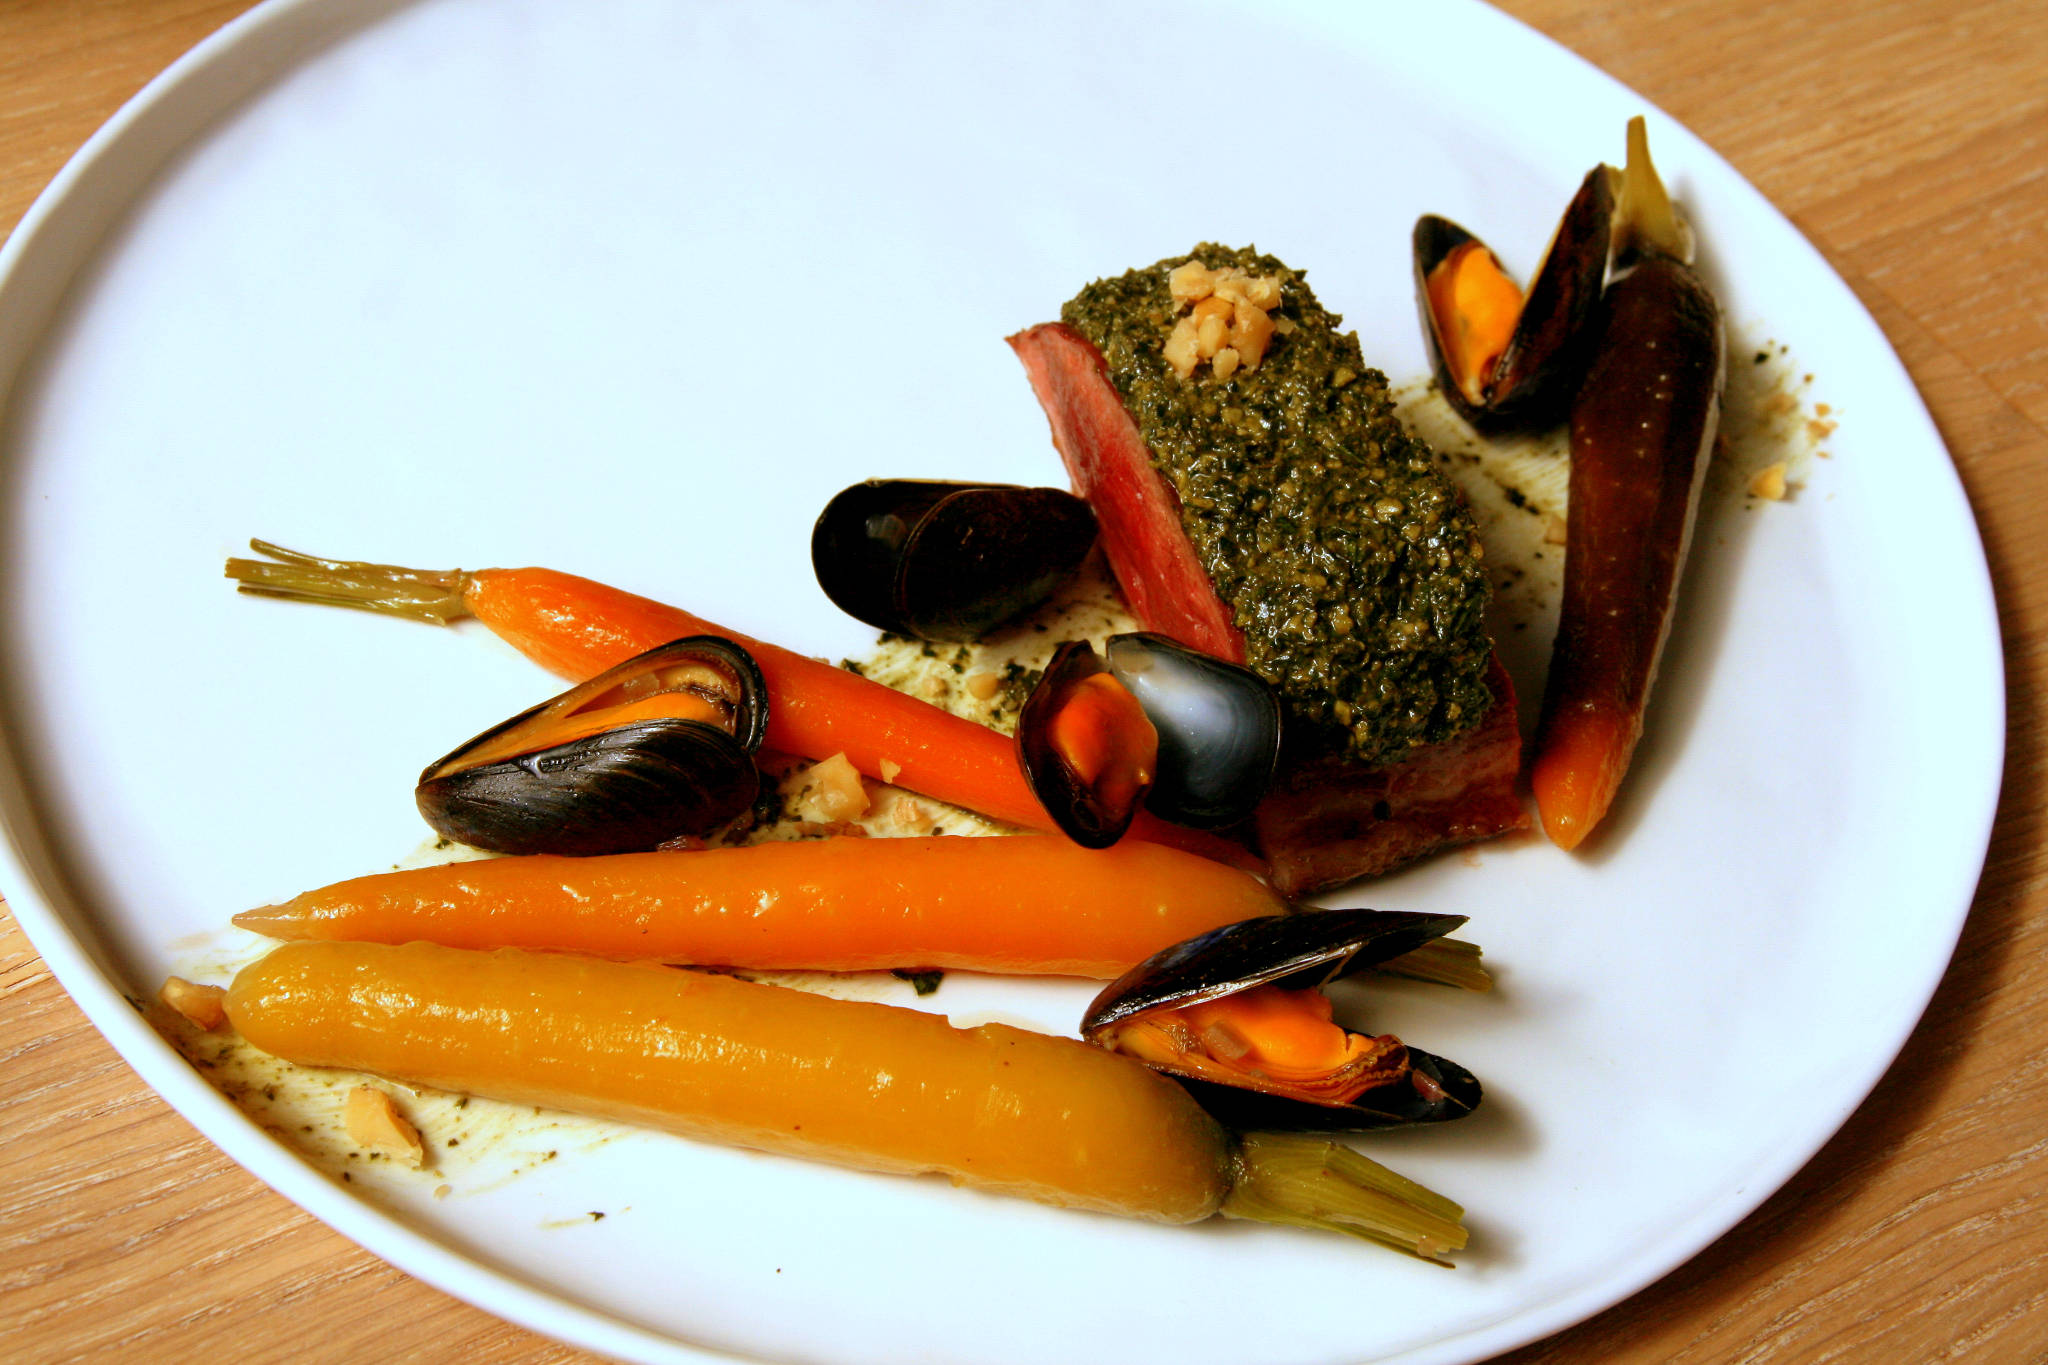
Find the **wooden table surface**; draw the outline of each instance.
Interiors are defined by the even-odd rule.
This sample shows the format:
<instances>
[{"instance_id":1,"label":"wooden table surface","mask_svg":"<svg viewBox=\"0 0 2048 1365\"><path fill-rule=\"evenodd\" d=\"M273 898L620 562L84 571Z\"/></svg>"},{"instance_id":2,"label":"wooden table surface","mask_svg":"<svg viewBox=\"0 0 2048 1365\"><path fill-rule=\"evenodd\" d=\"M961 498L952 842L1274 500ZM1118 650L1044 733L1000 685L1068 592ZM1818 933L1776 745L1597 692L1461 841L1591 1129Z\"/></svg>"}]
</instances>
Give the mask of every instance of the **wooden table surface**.
<instances>
[{"instance_id":1,"label":"wooden table surface","mask_svg":"<svg viewBox=\"0 0 2048 1365\"><path fill-rule=\"evenodd\" d=\"M2048 0L1786 0L1767 6L1697 0L1509 0L1506 8L1620 78L1699 133L1793 218L1877 317L1933 410L1981 523L1999 600L2011 704L2006 779L1983 881L1957 955L1920 1027L1875 1093L1803 1171L1730 1235L1634 1299L1504 1361L1773 1362L2048 1359L2048 993L2048 860L2039 705L2048 658L2048 537L2028 533L2048 507ZM458 1302L378 1262L243 1173L144 1087L57 987L11 919L0 913L0 1305L0 1360L454 1358L526 1363L588 1358ZM176 56L248 6L240 0L0 0L0 231L7 231L90 132Z\"/></svg>"}]
</instances>

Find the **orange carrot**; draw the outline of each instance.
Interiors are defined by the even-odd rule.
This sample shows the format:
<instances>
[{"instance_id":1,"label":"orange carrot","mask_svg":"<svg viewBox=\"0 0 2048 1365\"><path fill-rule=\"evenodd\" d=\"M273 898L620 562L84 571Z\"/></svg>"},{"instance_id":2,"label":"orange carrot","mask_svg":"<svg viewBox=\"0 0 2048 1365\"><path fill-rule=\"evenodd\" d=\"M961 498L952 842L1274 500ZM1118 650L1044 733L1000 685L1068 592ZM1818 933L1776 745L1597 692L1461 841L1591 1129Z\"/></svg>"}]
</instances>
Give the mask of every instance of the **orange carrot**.
<instances>
[{"instance_id":1,"label":"orange carrot","mask_svg":"<svg viewBox=\"0 0 2048 1365\"><path fill-rule=\"evenodd\" d=\"M579 682L648 649L686 635L713 634L733 640L754 655L771 697L766 747L818 760L842 752L860 773L1026 829L1051 830L1054 826L1024 780L1012 740L990 729L827 663L738 634L689 612L580 577L542 568L424 571L358 562L321 560L256 540L251 547L283 562L231 559L226 570L245 592L356 607L444 624L472 615L541 666ZM1131 832L1140 839L1172 845L1245 868L1259 865L1243 847L1213 835L1142 816Z\"/></svg>"},{"instance_id":2,"label":"orange carrot","mask_svg":"<svg viewBox=\"0 0 2048 1365\"><path fill-rule=\"evenodd\" d=\"M849 838L767 843L743 847L576 858L507 858L389 872L349 880L236 916L237 925L279 938L403 943L418 940L471 949L519 948L579 952L612 958L773 969L856 970L938 968L1113 978L1158 950L1228 923L1286 912L1288 904L1255 878L1190 854L1133 840L1096 852L1054 836L997 838Z\"/></svg>"}]
</instances>

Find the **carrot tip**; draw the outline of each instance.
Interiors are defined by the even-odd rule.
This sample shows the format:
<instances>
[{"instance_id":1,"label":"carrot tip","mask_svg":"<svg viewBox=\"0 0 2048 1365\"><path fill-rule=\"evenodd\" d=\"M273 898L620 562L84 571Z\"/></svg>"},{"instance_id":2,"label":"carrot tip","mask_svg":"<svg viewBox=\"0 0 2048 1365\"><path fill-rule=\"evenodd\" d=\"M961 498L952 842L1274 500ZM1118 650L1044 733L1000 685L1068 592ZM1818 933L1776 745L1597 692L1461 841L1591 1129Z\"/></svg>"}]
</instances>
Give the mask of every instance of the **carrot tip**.
<instances>
[{"instance_id":1,"label":"carrot tip","mask_svg":"<svg viewBox=\"0 0 2048 1365\"><path fill-rule=\"evenodd\" d=\"M237 927L275 938L289 938L302 936L296 931L301 922L301 917L292 913L285 905L265 905L232 915L231 922Z\"/></svg>"},{"instance_id":2,"label":"carrot tip","mask_svg":"<svg viewBox=\"0 0 2048 1365\"><path fill-rule=\"evenodd\" d=\"M1530 779L1544 833L1557 846L1567 851L1574 850L1607 814L1630 762L1640 727L1628 717L1604 712L1580 712L1556 718L1539 736Z\"/></svg>"},{"instance_id":3,"label":"carrot tip","mask_svg":"<svg viewBox=\"0 0 2048 1365\"><path fill-rule=\"evenodd\" d=\"M1584 820L1575 812L1570 814L1545 806L1539 797L1539 812L1545 834L1554 845L1567 852L1574 850L1583 840L1597 821L1598 813Z\"/></svg>"}]
</instances>

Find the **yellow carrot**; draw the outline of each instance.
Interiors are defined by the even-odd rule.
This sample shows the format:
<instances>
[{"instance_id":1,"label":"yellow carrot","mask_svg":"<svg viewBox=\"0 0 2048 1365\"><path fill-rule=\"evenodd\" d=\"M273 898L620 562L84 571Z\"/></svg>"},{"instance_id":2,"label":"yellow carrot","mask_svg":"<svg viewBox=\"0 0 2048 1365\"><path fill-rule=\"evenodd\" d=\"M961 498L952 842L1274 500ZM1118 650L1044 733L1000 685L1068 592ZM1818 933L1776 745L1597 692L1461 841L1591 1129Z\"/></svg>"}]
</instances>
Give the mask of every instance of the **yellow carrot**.
<instances>
[{"instance_id":1,"label":"yellow carrot","mask_svg":"<svg viewBox=\"0 0 2048 1365\"><path fill-rule=\"evenodd\" d=\"M236 916L236 924L271 936L399 943L422 940L463 948L515 947L580 952L608 957L775 969L863 970L914 967L1111 978L1170 944L1239 920L1285 912L1287 903L1262 883L1229 867L1161 846L1130 841L1098 852L1049 835L987 838L844 838L583 858L526 857L460 863L363 876Z\"/></svg>"},{"instance_id":2,"label":"yellow carrot","mask_svg":"<svg viewBox=\"0 0 2048 1365\"><path fill-rule=\"evenodd\" d=\"M624 1120L711 1141L890 1173L938 1172L985 1190L1168 1223L1191 1222L1216 1214L1327 1228L1436 1258L1465 1244L1457 1206L1325 1139L1231 1137L1174 1083L1134 1062L1081 1043L993 1024L963 1030L925 1012L817 996L718 975L512 949L483 954L431 945L287 944L238 974L228 993L227 1015L249 1043L295 1063L369 1071L401 1082Z\"/></svg>"}]
</instances>

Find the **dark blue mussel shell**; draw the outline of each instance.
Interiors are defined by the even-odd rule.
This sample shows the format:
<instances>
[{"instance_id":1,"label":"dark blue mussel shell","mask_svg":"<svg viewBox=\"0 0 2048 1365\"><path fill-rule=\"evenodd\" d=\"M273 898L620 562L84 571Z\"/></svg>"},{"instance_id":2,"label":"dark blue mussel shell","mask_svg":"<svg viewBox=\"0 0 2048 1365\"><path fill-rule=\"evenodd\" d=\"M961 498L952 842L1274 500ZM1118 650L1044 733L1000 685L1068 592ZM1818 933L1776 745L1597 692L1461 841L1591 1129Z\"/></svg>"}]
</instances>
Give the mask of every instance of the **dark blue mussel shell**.
<instances>
[{"instance_id":1,"label":"dark blue mussel shell","mask_svg":"<svg viewBox=\"0 0 2048 1365\"><path fill-rule=\"evenodd\" d=\"M827 596L845 612L882 630L927 640L970 641L1043 602L1084 560L1097 539L1097 520L1086 502L1061 489L894 479L866 481L843 490L830 501L813 527L812 556L816 578Z\"/></svg>"},{"instance_id":2,"label":"dark blue mussel shell","mask_svg":"<svg viewBox=\"0 0 2048 1365\"><path fill-rule=\"evenodd\" d=\"M767 692L757 665L740 646L719 636L693 636L655 648L487 730L424 770L415 792L421 815L441 836L499 853L589 856L651 849L673 838L714 833L751 809L761 780L754 759L767 725ZM675 717L637 720L565 742L549 743L547 736L564 718L631 686L662 688L666 690L690 690L719 709L721 723ZM486 763L470 758L521 730L530 732L533 744Z\"/></svg>"}]
</instances>

